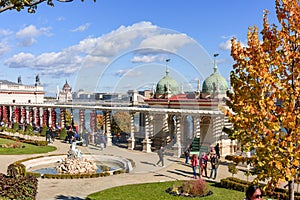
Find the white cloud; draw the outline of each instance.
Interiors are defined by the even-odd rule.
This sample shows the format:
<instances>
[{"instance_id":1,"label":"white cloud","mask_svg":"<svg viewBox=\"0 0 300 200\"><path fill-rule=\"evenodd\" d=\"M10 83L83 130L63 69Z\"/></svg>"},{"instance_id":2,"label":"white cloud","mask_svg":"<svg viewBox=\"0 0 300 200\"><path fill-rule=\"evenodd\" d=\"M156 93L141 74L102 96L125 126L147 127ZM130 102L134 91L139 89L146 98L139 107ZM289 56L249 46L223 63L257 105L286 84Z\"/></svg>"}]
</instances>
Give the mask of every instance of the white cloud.
<instances>
[{"instance_id":1,"label":"white cloud","mask_svg":"<svg viewBox=\"0 0 300 200\"><path fill-rule=\"evenodd\" d=\"M19 46L29 47L36 43L37 42L34 38L30 37L25 37L27 38L24 38L20 41Z\"/></svg>"},{"instance_id":2,"label":"white cloud","mask_svg":"<svg viewBox=\"0 0 300 200\"><path fill-rule=\"evenodd\" d=\"M70 31L73 32L82 32L88 29L90 25L90 23L86 23L82 25L81 25L78 27Z\"/></svg>"},{"instance_id":3,"label":"white cloud","mask_svg":"<svg viewBox=\"0 0 300 200\"><path fill-rule=\"evenodd\" d=\"M47 35L47 36L51 35L50 32L50 28L45 28L43 27L39 29L35 26L33 25L29 25L22 29L17 32L16 35L18 38L31 37L36 37L42 35Z\"/></svg>"},{"instance_id":4,"label":"white cloud","mask_svg":"<svg viewBox=\"0 0 300 200\"><path fill-rule=\"evenodd\" d=\"M52 29L48 28L44 28L44 27L38 29L37 27L33 25L29 25L22 29L17 32L16 35L17 38L21 40L20 41L19 45L24 46L32 46L35 42L36 44L36 40L35 38L40 36L43 35L47 36L51 36L50 30Z\"/></svg>"},{"instance_id":5,"label":"white cloud","mask_svg":"<svg viewBox=\"0 0 300 200\"><path fill-rule=\"evenodd\" d=\"M7 36L12 34L13 32L7 29L0 29L0 36Z\"/></svg>"},{"instance_id":6,"label":"white cloud","mask_svg":"<svg viewBox=\"0 0 300 200\"><path fill-rule=\"evenodd\" d=\"M180 47L192 41L186 34L174 33L170 34L149 22L143 22L145 21L128 26L121 26L115 30L99 37L89 37L80 41L78 44L68 47L57 52L45 52L39 55L35 55L23 52L15 55L5 61L6 65L12 68L26 67L31 69L38 70L39 73L54 76L62 77L69 74L78 72L82 66L97 66L96 63L106 65L114 59L129 52L134 52L140 55L133 58L131 62L152 62L156 59L160 59L157 56L158 49L162 49L166 51L175 51ZM33 45L37 37L43 35L50 35L50 28L38 28L32 25L29 25L17 33L17 38L22 40L22 45ZM125 73L128 76L135 76L139 75L139 71L119 71L114 74L122 77ZM147 52L141 53L136 50L147 50Z\"/></svg>"},{"instance_id":7,"label":"white cloud","mask_svg":"<svg viewBox=\"0 0 300 200\"><path fill-rule=\"evenodd\" d=\"M227 39L226 41L219 44L219 48L222 50L228 51L226 50L231 50L231 41L232 37L224 37L222 38ZM244 47L248 46L244 43L242 42L241 42L241 46Z\"/></svg>"},{"instance_id":8,"label":"white cloud","mask_svg":"<svg viewBox=\"0 0 300 200\"><path fill-rule=\"evenodd\" d=\"M32 68L32 62L35 58L35 56L33 54L21 52L22 53L17 54L10 58L5 60L4 63L6 65L7 65L12 68Z\"/></svg>"},{"instance_id":9,"label":"white cloud","mask_svg":"<svg viewBox=\"0 0 300 200\"><path fill-rule=\"evenodd\" d=\"M65 19L65 18L61 16L56 19L58 21L64 21Z\"/></svg>"},{"instance_id":10,"label":"white cloud","mask_svg":"<svg viewBox=\"0 0 300 200\"><path fill-rule=\"evenodd\" d=\"M158 28L149 22L140 22L127 27L121 26L117 29L109 33L96 38L88 38L80 41L78 45L71 46L69 49L71 51L76 51L85 53L94 56L106 57L110 57L117 56L122 50L126 50L128 48L134 43L136 39L141 37L145 37Z\"/></svg>"},{"instance_id":11,"label":"white cloud","mask_svg":"<svg viewBox=\"0 0 300 200\"><path fill-rule=\"evenodd\" d=\"M138 70L126 69L121 69L119 70L118 70L114 73L112 73L116 76L121 77L125 76L136 77L141 75L142 73L142 72Z\"/></svg>"},{"instance_id":12,"label":"white cloud","mask_svg":"<svg viewBox=\"0 0 300 200\"><path fill-rule=\"evenodd\" d=\"M158 60L158 56L149 56L145 55L143 56L134 56L131 60L131 62L136 63L148 63L153 62L157 60Z\"/></svg>"},{"instance_id":13,"label":"white cloud","mask_svg":"<svg viewBox=\"0 0 300 200\"><path fill-rule=\"evenodd\" d=\"M160 35L155 35L147 38L142 41L140 45L140 48L150 48L167 50L169 51L176 52L177 49L182 46L191 42L191 39L185 34L162 34Z\"/></svg>"},{"instance_id":14,"label":"white cloud","mask_svg":"<svg viewBox=\"0 0 300 200\"><path fill-rule=\"evenodd\" d=\"M0 56L1 56L9 52L10 51L10 47L8 46L7 41L6 39L5 39L1 41L0 44Z\"/></svg>"},{"instance_id":15,"label":"white cloud","mask_svg":"<svg viewBox=\"0 0 300 200\"><path fill-rule=\"evenodd\" d=\"M219 48L222 50L231 50L231 39L230 39L226 40L226 41L219 44Z\"/></svg>"}]
</instances>

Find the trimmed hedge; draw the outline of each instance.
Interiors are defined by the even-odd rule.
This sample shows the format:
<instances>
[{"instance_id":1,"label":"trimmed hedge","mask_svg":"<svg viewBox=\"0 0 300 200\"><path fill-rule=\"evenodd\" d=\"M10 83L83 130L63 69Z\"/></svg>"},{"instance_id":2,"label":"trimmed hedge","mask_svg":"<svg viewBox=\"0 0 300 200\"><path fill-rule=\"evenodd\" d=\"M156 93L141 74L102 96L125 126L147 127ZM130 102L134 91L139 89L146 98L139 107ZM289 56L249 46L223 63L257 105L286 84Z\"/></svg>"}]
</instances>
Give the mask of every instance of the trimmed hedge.
<instances>
[{"instance_id":1,"label":"trimmed hedge","mask_svg":"<svg viewBox=\"0 0 300 200\"><path fill-rule=\"evenodd\" d=\"M96 178L101 177L110 176L110 173L108 172L100 172L102 173L86 174L45 174L40 176L43 178L60 179L72 179L89 178Z\"/></svg>"},{"instance_id":2,"label":"trimmed hedge","mask_svg":"<svg viewBox=\"0 0 300 200\"><path fill-rule=\"evenodd\" d=\"M0 138L8 139L16 141L20 141L20 142L34 145L39 146L47 146L48 144L48 142L46 141L42 141L30 140L19 137L11 136L3 134L0 134Z\"/></svg>"}]
</instances>

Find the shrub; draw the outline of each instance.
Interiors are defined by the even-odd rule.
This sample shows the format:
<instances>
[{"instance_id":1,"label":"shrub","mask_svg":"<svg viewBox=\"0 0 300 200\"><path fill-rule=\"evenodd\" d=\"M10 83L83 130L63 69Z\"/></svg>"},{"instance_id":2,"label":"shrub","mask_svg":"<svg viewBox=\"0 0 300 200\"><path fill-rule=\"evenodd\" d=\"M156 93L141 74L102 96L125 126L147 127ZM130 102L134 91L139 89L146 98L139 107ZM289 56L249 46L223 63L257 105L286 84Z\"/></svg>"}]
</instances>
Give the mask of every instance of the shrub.
<instances>
[{"instance_id":1,"label":"shrub","mask_svg":"<svg viewBox=\"0 0 300 200\"><path fill-rule=\"evenodd\" d=\"M179 182L175 182L173 186L171 188L167 189L167 192L174 195L181 196L200 197L201 197L213 194L212 193L211 191L208 191L208 186L205 180L203 179L199 179L195 180L189 180L179 184Z\"/></svg>"},{"instance_id":2,"label":"shrub","mask_svg":"<svg viewBox=\"0 0 300 200\"><path fill-rule=\"evenodd\" d=\"M113 176L114 175L125 173L125 170L121 169L122 170L117 170L113 172Z\"/></svg>"},{"instance_id":3,"label":"shrub","mask_svg":"<svg viewBox=\"0 0 300 200\"><path fill-rule=\"evenodd\" d=\"M36 177L27 175L28 176L24 176L16 177L12 178L0 173L0 199L15 199L30 200L35 199L37 193L37 189L38 181Z\"/></svg>"},{"instance_id":4,"label":"shrub","mask_svg":"<svg viewBox=\"0 0 300 200\"><path fill-rule=\"evenodd\" d=\"M228 166L228 170L232 175L232 177L239 172L238 171L238 170L235 164L233 163L229 163Z\"/></svg>"},{"instance_id":5,"label":"shrub","mask_svg":"<svg viewBox=\"0 0 300 200\"><path fill-rule=\"evenodd\" d=\"M17 122L13 124L13 128L12 128L16 133L19 129L19 122L18 124Z\"/></svg>"},{"instance_id":6,"label":"shrub","mask_svg":"<svg viewBox=\"0 0 300 200\"><path fill-rule=\"evenodd\" d=\"M19 163L12 163L14 164L10 164L7 169L7 175L11 177L14 177L25 176L26 171L26 167L23 164Z\"/></svg>"},{"instance_id":7,"label":"shrub","mask_svg":"<svg viewBox=\"0 0 300 200\"><path fill-rule=\"evenodd\" d=\"M19 142L20 141L15 141L12 143L8 143L0 145L0 147L5 148L22 148L26 147Z\"/></svg>"},{"instance_id":8,"label":"shrub","mask_svg":"<svg viewBox=\"0 0 300 200\"><path fill-rule=\"evenodd\" d=\"M42 127L41 136L46 136L46 134L48 127L45 125Z\"/></svg>"},{"instance_id":9,"label":"shrub","mask_svg":"<svg viewBox=\"0 0 300 200\"><path fill-rule=\"evenodd\" d=\"M29 124L26 126L25 133L27 135L34 135L33 127Z\"/></svg>"},{"instance_id":10,"label":"shrub","mask_svg":"<svg viewBox=\"0 0 300 200\"><path fill-rule=\"evenodd\" d=\"M59 138L62 140L64 140L66 138L67 134L67 133L65 128L63 128L60 132Z\"/></svg>"}]
</instances>

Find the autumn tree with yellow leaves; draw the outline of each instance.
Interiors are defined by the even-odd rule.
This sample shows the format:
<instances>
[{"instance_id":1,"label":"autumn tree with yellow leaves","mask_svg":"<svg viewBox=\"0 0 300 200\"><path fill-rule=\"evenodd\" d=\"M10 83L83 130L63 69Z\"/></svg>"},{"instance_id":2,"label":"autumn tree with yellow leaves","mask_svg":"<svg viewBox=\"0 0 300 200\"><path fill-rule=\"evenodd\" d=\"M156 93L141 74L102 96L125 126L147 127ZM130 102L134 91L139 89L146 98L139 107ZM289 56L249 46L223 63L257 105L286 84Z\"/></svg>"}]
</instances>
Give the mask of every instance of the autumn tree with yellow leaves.
<instances>
[{"instance_id":1,"label":"autumn tree with yellow leaves","mask_svg":"<svg viewBox=\"0 0 300 200\"><path fill-rule=\"evenodd\" d=\"M228 94L229 100L227 104L230 107L229 118L233 125L233 129L229 136L240 141L244 151L255 151L256 159L253 160L253 166L259 170L256 180L266 181L268 188L276 188L280 183L287 182L289 190L289 199L294 200L294 183L299 173L300 159L300 149L299 145L300 135L300 46L300 6L299 0L275 0L278 23L274 24L269 24L268 13L266 10L263 19L263 28L260 34L257 27L250 27L248 31L248 42L245 48L234 38L232 42L231 55L234 60L233 69L230 76L232 91Z\"/></svg>"}]
</instances>

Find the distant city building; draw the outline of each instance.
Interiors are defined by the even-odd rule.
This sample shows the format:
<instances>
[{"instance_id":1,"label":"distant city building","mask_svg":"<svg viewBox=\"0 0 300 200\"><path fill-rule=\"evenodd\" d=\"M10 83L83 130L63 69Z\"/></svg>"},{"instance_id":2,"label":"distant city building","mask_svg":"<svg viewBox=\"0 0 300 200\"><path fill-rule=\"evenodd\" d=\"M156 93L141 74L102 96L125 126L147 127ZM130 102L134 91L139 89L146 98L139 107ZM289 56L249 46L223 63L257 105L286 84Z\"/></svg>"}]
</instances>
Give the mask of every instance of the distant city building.
<instances>
[{"instance_id":1,"label":"distant city building","mask_svg":"<svg viewBox=\"0 0 300 200\"><path fill-rule=\"evenodd\" d=\"M21 77L21 76L18 77L18 81L17 83L5 80L0 80L0 102L5 102L12 103L10 102L17 103L44 103L44 99L45 93L43 87L42 87L40 82L39 75L37 75L35 85L26 85L22 84Z\"/></svg>"},{"instance_id":2,"label":"distant city building","mask_svg":"<svg viewBox=\"0 0 300 200\"><path fill-rule=\"evenodd\" d=\"M67 80L66 82L63 86L62 90L59 90L59 88L57 88L57 92L56 97L57 102L72 102L73 98L72 97L72 89L68 83L67 84Z\"/></svg>"},{"instance_id":3,"label":"distant city building","mask_svg":"<svg viewBox=\"0 0 300 200\"><path fill-rule=\"evenodd\" d=\"M79 91L75 92L73 92L73 102L94 102L95 100L95 93L93 92L88 92L81 89Z\"/></svg>"}]
</instances>

